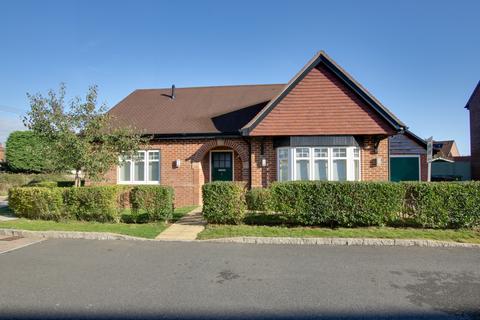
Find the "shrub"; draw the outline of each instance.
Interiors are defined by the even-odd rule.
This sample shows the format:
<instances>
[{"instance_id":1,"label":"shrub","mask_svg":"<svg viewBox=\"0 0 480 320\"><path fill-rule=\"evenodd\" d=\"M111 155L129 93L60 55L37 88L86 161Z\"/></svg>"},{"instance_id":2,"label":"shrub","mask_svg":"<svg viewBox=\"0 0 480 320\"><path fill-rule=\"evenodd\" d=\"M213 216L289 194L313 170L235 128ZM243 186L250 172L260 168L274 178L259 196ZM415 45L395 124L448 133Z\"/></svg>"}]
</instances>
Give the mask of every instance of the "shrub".
<instances>
[{"instance_id":1,"label":"shrub","mask_svg":"<svg viewBox=\"0 0 480 320\"><path fill-rule=\"evenodd\" d=\"M475 227L480 225L480 182L439 182L437 183L405 183L406 193L406 200L405 213L407 217L423 227L436 228L468 228Z\"/></svg>"},{"instance_id":2,"label":"shrub","mask_svg":"<svg viewBox=\"0 0 480 320\"><path fill-rule=\"evenodd\" d=\"M32 131L15 131L10 134L6 143L6 156L7 166L10 171L17 172L50 172L54 169L52 163L49 159L48 145L44 141L44 140Z\"/></svg>"},{"instance_id":3,"label":"shrub","mask_svg":"<svg viewBox=\"0 0 480 320\"><path fill-rule=\"evenodd\" d=\"M61 174L33 174L11 173L0 173L0 195L7 194L9 188L22 186L29 185L33 185L36 183L44 181L55 181L64 180L64 184L71 183L70 181L65 181L66 179L65 175Z\"/></svg>"},{"instance_id":4,"label":"shrub","mask_svg":"<svg viewBox=\"0 0 480 320\"><path fill-rule=\"evenodd\" d=\"M253 188L247 192L245 198L246 196L246 201L248 210L257 211L263 211L267 212L271 210L271 201L270 190L267 188Z\"/></svg>"},{"instance_id":5,"label":"shrub","mask_svg":"<svg viewBox=\"0 0 480 320\"><path fill-rule=\"evenodd\" d=\"M58 185L56 181L39 181L41 182L36 182L29 185L31 186L38 187L42 187L53 188L58 186Z\"/></svg>"},{"instance_id":6,"label":"shrub","mask_svg":"<svg viewBox=\"0 0 480 320\"><path fill-rule=\"evenodd\" d=\"M171 219L173 215L173 209L174 193L173 188L165 186L151 185L134 186L130 193L130 201L133 213L136 217L135 218L139 223L151 221L167 221ZM145 211L146 215L142 215L141 211Z\"/></svg>"},{"instance_id":7,"label":"shrub","mask_svg":"<svg viewBox=\"0 0 480 320\"><path fill-rule=\"evenodd\" d=\"M238 224L242 222L245 216L246 209L245 194L245 190L243 185L237 183L220 181L205 184L202 188L203 200L203 214L205 218L209 223L230 224Z\"/></svg>"},{"instance_id":8,"label":"shrub","mask_svg":"<svg viewBox=\"0 0 480 320\"><path fill-rule=\"evenodd\" d=\"M272 206L275 211L286 215L291 223L307 225L350 226L376 226L391 223L398 219L403 207L405 193L403 184L393 183L371 182L330 182L297 181L274 183L271 188L271 196Z\"/></svg>"},{"instance_id":9,"label":"shrub","mask_svg":"<svg viewBox=\"0 0 480 320\"><path fill-rule=\"evenodd\" d=\"M120 211L117 205L118 196L122 189L121 187L113 186L90 186L88 187L66 188L64 194L64 201L67 212L69 212L71 216L79 220L106 222L118 222L120 219Z\"/></svg>"},{"instance_id":10,"label":"shrub","mask_svg":"<svg viewBox=\"0 0 480 320\"><path fill-rule=\"evenodd\" d=\"M32 187L27 188L19 187L9 189L9 206L17 216L32 219L55 220L57 221L63 219L68 218L68 215L64 209L62 197L62 189L56 188Z\"/></svg>"}]
</instances>

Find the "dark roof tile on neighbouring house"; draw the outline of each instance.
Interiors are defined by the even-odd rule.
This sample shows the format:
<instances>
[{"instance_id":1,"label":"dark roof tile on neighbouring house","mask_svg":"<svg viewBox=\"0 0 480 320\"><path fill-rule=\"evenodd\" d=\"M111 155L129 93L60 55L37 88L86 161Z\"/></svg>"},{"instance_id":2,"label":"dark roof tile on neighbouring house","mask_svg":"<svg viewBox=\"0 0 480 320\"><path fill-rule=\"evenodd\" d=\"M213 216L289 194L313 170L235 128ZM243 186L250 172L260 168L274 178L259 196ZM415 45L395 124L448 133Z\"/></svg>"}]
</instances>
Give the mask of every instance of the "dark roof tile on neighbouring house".
<instances>
[{"instance_id":1,"label":"dark roof tile on neighbouring house","mask_svg":"<svg viewBox=\"0 0 480 320\"><path fill-rule=\"evenodd\" d=\"M433 141L433 146L436 153L434 158L440 158L444 159L453 160L454 157L460 156L458 149L454 140L446 140L442 141Z\"/></svg>"}]
</instances>

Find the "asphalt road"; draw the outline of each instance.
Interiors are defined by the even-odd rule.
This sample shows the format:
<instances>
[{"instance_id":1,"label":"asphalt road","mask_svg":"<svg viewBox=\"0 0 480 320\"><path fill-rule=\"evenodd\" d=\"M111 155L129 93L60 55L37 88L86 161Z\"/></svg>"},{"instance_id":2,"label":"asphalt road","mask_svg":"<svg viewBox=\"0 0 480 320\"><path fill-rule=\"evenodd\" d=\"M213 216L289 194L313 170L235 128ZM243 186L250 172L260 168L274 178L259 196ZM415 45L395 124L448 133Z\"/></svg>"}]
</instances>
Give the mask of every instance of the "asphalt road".
<instances>
[{"instance_id":1,"label":"asphalt road","mask_svg":"<svg viewBox=\"0 0 480 320\"><path fill-rule=\"evenodd\" d=\"M174 319L178 318L199 319L312 319L316 318L337 319L480 319L480 249L440 249L409 247L346 247L257 245L202 243L169 243L122 241L49 240L0 255L0 319L13 318L103 318Z\"/></svg>"}]
</instances>

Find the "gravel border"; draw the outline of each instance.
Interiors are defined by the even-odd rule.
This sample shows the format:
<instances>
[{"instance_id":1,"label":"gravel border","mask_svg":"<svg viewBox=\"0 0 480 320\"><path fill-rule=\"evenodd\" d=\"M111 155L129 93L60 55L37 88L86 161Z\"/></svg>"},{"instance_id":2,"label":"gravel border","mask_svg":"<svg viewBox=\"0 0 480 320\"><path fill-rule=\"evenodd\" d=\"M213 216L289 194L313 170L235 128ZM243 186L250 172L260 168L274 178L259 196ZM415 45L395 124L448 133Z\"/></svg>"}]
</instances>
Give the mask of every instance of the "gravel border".
<instances>
[{"instance_id":1,"label":"gravel border","mask_svg":"<svg viewBox=\"0 0 480 320\"><path fill-rule=\"evenodd\" d=\"M471 248L480 249L480 244L466 243L419 239L393 239L371 238L305 238L283 237L240 237L198 240L166 240L150 239L118 234L112 233L92 232L62 231L34 231L14 229L0 229L0 235L30 237L54 239L78 239L101 240L126 240L145 241L168 242L192 242L229 243L252 244L293 245L309 245L346 246L394 246L409 247L414 246L418 247L445 248Z\"/></svg>"}]
</instances>

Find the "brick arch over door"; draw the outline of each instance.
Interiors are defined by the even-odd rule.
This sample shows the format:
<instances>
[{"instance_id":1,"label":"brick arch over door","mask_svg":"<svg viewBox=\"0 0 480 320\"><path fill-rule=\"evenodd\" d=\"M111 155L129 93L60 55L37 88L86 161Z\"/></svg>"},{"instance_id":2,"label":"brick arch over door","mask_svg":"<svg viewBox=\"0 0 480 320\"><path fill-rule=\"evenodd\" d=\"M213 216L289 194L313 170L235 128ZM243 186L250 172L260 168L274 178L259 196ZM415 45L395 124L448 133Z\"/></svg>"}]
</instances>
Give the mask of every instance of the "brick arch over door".
<instances>
[{"instance_id":1,"label":"brick arch over door","mask_svg":"<svg viewBox=\"0 0 480 320\"><path fill-rule=\"evenodd\" d=\"M190 160L194 162L201 162L203 158L207 155L210 150L217 147L227 147L233 149L239 156L242 162L242 180L247 182L249 179L249 158L248 145L245 141L238 139L239 140L229 139L212 139L201 146L192 156Z\"/></svg>"}]
</instances>

